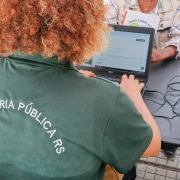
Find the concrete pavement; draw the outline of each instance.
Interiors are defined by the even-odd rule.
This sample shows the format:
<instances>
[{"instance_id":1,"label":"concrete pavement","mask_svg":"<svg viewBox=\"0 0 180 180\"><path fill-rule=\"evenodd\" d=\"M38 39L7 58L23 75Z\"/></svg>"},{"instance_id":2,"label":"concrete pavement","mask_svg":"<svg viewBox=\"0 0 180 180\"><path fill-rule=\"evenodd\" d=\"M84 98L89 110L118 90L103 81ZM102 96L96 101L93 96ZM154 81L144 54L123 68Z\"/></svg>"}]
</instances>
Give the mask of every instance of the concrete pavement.
<instances>
[{"instance_id":1,"label":"concrete pavement","mask_svg":"<svg viewBox=\"0 0 180 180\"><path fill-rule=\"evenodd\" d=\"M180 180L180 148L178 148L176 152L176 153L175 157L171 158L167 158L161 150L157 157L145 158L141 158L137 164L136 163L137 169L137 176L136 180Z\"/></svg>"}]
</instances>

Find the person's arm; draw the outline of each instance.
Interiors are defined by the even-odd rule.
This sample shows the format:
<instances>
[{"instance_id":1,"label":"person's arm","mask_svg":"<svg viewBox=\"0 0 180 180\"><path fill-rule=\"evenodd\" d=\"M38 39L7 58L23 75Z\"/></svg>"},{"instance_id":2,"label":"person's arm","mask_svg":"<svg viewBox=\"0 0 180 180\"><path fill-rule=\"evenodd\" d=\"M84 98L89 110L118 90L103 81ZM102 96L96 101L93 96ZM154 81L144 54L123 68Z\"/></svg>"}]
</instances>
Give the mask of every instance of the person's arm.
<instances>
[{"instance_id":1,"label":"person's arm","mask_svg":"<svg viewBox=\"0 0 180 180\"><path fill-rule=\"evenodd\" d=\"M176 13L173 21L172 26L169 33L170 38L169 41L164 44L163 49L157 50L158 49L153 49L151 62L155 63L171 57L176 56L177 58L180 57L180 31L179 27L180 21L180 6L179 6L176 11Z\"/></svg>"},{"instance_id":2,"label":"person's arm","mask_svg":"<svg viewBox=\"0 0 180 180\"><path fill-rule=\"evenodd\" d=\"M139 84L138 80L134 80L134 76L132 75L129 76L129 78L125 75L122 76L122 81L120 85L121 87L126 93L134 103L135 106L142 116L143 118L150 126L152 128L153 134L152 140L149 146L146 150L142 156L143 158L148 157L155 156L159 153L161 145L161 138L159 129L155 121L147 107L144 102L140 93L144 85L143 83Z\"/></svg>"},{"instance_id":3,"label":"person's arm","mask_svg":"<svg viewBox=\"0 0 180 180\"><path fill-rule=\"evenodd\" d=\"M172 46L167 46L166 48L162 49L158 50L160 49L153 49L152 53L151 60L152 63L156 63L164 60L170 57L172 57L176 55L177 54L176 50L177 52L177 47L175 46L170 45Z\"/></svg>"}]
</instances>

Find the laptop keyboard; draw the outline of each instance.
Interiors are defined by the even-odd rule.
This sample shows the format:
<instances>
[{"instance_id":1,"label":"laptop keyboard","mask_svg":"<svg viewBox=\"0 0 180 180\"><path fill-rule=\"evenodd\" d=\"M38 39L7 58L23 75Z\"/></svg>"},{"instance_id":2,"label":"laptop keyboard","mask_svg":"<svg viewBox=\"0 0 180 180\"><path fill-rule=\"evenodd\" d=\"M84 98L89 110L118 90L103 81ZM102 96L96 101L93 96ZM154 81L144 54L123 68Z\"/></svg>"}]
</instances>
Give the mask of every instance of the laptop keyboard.
<instances>
[{"instance_id":1,"label":"laptop keyboard","mask_svg":"<svg viewBox=\"0 0 180 180\"><path fill-rule=\"evenodd\" d=\"M120 77L118 80L118 78L114 78L108 77L97 75L97 77L101 78L114 82L120 83L121 81Z\"/></svg>"},{"instance_id":2,"label":"laptop keyboard","mask_svg":"<svg viewBox=\"0 0 180 180\"><path fill-rule=\"evenodd\" d=\"M121 78L114 78L103 76L97 75L97 77L101 78L114 82L120 83L121 82ZM142 79L138 79L139 83L144 82Z\"/></svg>"},{"instance_id":3,"label":"laptop keyboard","mask_svg":"<svg viewBox=\"0 0 180 180\"><path fill-rule=\"evenodd\" d=\"M107 78L106 79L113 82L121 83L120 82L122 81L119 79Z\"/></svg>"},{"instance_id":4,"label":"laptop keyboard","mask_svg":"<svg viewBox=\"0 0 180 180\"><path fill-rule=\"evenodd\" d=\"M112 82L118 83L122 82L121 81L120 77L118 80L118 78L114 78L108 77L97 75L98 78L100 78L108 80ZM141 94L143 97L146 87L146 83L143 89L142 88ZM143 82L143 83L145 82L141 79L138 79L140 84L141 83Z\"/></svg>"}]
</instances>

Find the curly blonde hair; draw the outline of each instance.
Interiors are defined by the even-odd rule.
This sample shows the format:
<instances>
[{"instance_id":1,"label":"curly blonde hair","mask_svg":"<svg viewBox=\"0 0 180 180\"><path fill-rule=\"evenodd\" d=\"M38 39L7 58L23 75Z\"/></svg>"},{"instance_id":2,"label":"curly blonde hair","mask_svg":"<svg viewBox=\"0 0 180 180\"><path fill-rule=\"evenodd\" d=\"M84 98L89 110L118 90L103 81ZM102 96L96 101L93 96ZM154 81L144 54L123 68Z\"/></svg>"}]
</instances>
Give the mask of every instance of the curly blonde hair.
<instances>
[{"instance_id":1,"label":"curly blonde hair","mask_svg":"<svg viewBox=\"0 0 180 180\"><path fill-rule=\"evenodd\" d=\"M105 15L107 8L103 1L104 0L1 0L0 5L0 53L6 56L12 54L16 51L19 51L25 54L34 54L39 53L48 58L48 57L57 56L59 60L67 60L71 62L76 62L77 64L81 64L85 61L90 59L94 55L104 50L107 45L106 33L109 28L107 24L105 24Z\"/></svg>"}]
</instances>

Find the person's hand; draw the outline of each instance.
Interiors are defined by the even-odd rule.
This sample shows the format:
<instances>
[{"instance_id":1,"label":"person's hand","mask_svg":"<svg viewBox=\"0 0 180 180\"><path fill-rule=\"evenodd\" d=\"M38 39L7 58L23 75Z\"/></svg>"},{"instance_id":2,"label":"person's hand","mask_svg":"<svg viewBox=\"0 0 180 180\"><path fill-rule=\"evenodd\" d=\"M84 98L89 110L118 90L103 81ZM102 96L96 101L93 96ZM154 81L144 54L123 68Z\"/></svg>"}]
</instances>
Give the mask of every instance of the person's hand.
<instances>
[{"instance_id":1,"label":"person's hand","mask_svg":"<svg viewBox=\"0 0 180 180\"><path fill-rule=\"evenodd\" d=\"M176 52L177 51L173 50L178 48L174 46L167 46L166 48L162 49L155 49L153 48L152 52L151 61L152 63L156 63L164 60L171 57L175 56Z\"/></svg>"},{"instance_id":2,"label":"person's hand","mask_svg":"<svg viewBox=\"0 0 180 180\"><path fill-rule=\"evenodd\" d=\"M85 70L79 70L79 72L80 72L86 76L88 78L92 77L96 77L96 76L93 72Z\"/></svg>"},{"instance_id":3,"label":"person's hand","mask_svg":"<svg viewBox=\"0 0 180 180\"><path fill-rule=\"evenodd\" d=\"M145 151L142 156L144 158L155 156L159 153L161 145L161 137L159 129L156 122L148 109L140 93L144 85L145 84L141 83L139 84L138 80L136 80L134 79L134 75L130 75L128 79L127 75L123 75L122 78L121 84L120 85L121 87L133 102L136 108L142 116L145 122L149 124L153 132L152 134L153 134L151 141L151 142Z\"/></svg>"},{"instance_id":4,"label":"person's hand","mask_svg":"<svg viewBox=\"0 0 180 180\"><path fill-rule=\"evenodd\" d=\"M138 83L140 82L136 79L135 79L134 75L130 75L128 79L127 75L123 75L122 78L122 82L121 80L120 87L130 96L134 95L133 96L138 93L139 93L139 95L142 90L144 86L144 83Z\"/></svg>"},{"instance_id":5,"label":"person's hand","mask_svg":"<svg viewBox=\"0 0 180 180\"><path fill-rule=\"evenodd\" d=\"M152 52L151 61L152 63L156 63L164 60L165 58L166 60L166 56L165 55L167 54L165 54L163 49L155 49L153 48Z\"/></svg>"}]
</instances>

